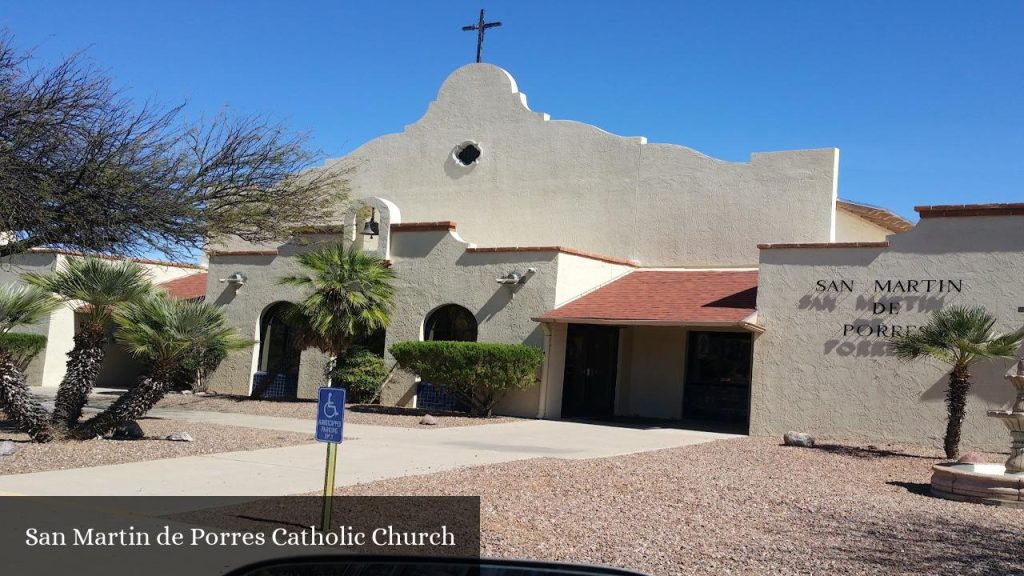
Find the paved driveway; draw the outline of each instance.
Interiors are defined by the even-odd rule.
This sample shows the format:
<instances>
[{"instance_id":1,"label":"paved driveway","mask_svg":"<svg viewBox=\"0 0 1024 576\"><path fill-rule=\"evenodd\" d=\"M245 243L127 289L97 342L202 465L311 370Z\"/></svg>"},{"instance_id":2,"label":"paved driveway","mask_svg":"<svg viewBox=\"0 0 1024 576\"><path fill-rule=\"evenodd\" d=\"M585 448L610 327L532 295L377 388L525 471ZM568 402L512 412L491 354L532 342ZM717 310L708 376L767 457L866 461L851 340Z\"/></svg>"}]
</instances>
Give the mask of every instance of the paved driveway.
<instances>
[{"instance_id":1,"label":"paved driveway","mask_svg":"<svg viewBox=\"0 0 1024 576\"><path fill-rule=\"evenodd\" d=\"M465 467L534 458L596 458L701 443L734 436L724 434L664 428L636 428L558 421L529 420L509 423L447 428L405 428L348 424L345 429L346 441L340 446L337 485L341 486ZM285 495L322 490L326 445L313 443L305 445L17 475L0 476L0 493L34 495ZM224 413L154 410L150 416L313 433L313 423L307 420Z\"/></svg>"}]
</instances>

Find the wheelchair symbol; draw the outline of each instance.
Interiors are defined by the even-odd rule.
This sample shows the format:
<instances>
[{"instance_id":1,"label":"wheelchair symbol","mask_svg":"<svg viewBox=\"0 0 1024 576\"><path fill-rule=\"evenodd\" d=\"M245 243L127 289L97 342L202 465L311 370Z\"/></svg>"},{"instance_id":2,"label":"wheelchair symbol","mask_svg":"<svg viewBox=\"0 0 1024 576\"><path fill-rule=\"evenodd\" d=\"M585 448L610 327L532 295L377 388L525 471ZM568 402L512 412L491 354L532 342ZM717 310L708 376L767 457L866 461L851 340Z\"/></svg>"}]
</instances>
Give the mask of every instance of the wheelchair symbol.
<instances>
[{"instance_id":1,"label":"wheelchair symbol","mask_svg":"<svg viewBox=\"0 0 1024 576\"><path fill-rule=\"evenodd\" d=\"M339 412L337 408L333 402L333 395L328 394L328 398L326 403L324 404L323 409L324 416L329 419L332 419L338 416Z\"/></svg>"}]
</instances>

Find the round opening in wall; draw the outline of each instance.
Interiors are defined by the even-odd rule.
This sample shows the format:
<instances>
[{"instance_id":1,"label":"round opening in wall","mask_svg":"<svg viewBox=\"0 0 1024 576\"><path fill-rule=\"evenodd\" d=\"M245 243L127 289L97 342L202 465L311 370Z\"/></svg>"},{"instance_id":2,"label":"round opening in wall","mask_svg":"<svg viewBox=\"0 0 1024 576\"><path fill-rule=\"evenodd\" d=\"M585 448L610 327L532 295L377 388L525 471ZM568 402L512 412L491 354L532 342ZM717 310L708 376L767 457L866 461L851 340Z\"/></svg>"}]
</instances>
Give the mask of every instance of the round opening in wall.
<instances>
[{"instance_id":1,"label":"round opening in wall","mask_svg":"<svg viewBox=\"0 0 1024 576\"><path fill-rule=\"evenodd\" d=\"M469 166L477 162L481 154L481 150L477 144L473 142L467 142L459 145L455 150L453 154L457 162L464 166Z\"/></svg>"}]
</instances>

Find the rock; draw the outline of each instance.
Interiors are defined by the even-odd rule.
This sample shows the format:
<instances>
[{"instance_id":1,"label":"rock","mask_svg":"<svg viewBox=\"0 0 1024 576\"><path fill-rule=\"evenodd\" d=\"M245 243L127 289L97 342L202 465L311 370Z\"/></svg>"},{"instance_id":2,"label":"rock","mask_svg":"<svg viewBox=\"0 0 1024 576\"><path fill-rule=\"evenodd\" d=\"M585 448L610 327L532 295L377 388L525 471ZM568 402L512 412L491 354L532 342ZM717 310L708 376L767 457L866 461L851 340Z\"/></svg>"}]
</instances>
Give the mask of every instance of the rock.
<instances>
[{"instance_id":1,"label":"rock","mask_svg":"<svg viewBox=\"0 0 1024 576\"><path fill-rule=\"evenodd\" d=\"M438 422L436 418L431 415L427 414L422 417L419 424L424 425L431 425L429 426L437 425Z\"/></svg>"},{"instance_id":2,"label":"rock","mask_svg":"<svg viewBox=\"0 0 1024 576\"><path fill-rule=\"evenodd\" d=\"M814 437L809 434L793 431L787 431L784 435L784 444L788 446L805 447L813 447L815 443Z\"/></svg>"},{"instance_id":3,"label":"rock","mask_svg":"<svg viewBox=\"0 0 1024 576\"><path fill-rule=\"evenodd\" d=\"M193 395L193 392L190 390L182 390L181 393L183 395Z\"/></svg>"},{"instance_id":4,"label":"rock","mask_svg":"<svg viewBox=\"0 0 1024 576\"><path fill-rule=\"evenodd\" d=\"M979 453L975 452L969 452L962 455L957 461L958 464L982 464L987 463L985 458Z\"/></svg>"},{"instance_id":5,"label":"rock","mask_svg":"<svg viewBox=\"0 0 1024 576\"><path fill-rule=\"evenodd\" d=\"M136 421L132 421L116 428L112 435L112 438L117 439L141 439L145 437L145 433Z\"/></svg>"},{"instance_id":6,"label":"rock","mask_svg":"<svg viewBox=\"0 0 1024 576\"><path fill-rule=\"evenodd\" d=\"M18 451L19 447L13 442L8 440L6 441L0 442L0 457L9 456L13 455Z\"/></svg>"},{"instance_id":7,"label":"rock","mask_svg":"<svg viewBox=\"0 0 1024 576\"><path fill-rule=\"evenodd\" d=\"M189 433L185 432L176 432L178 433L173 433L165 437L166 440L172 441L187 442L191 442L195 440Z\"/></svg>"}]
</instances>

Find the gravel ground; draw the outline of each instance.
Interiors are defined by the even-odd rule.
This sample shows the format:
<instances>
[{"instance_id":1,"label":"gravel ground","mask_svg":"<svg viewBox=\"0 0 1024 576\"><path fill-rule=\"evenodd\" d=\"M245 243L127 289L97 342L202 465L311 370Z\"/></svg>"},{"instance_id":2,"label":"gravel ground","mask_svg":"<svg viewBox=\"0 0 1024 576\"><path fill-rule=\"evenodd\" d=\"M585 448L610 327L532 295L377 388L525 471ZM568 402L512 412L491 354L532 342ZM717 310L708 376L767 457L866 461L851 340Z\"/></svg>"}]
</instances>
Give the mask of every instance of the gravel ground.
<instances>
[{"instance_id":1,"label":"gravel ground","mask_svg":"<svg viewBox=\"0 0 1024 576\"><path fill-rule=\"evenodd\" d=\"M0 457L0 475L4 475L133 462L224 452L288 446L314 442L311 434L305 434L200 423L153 419L143 419L138 422L148 437L140 440L95 440L80 442L74 441L40 444L28 441L28 436L12 429L0 414L0 441L13 440L19 448L15 455ZM187 432L194 438L193 442L163 441L162 437L175 432Z\"/></svg>"},{"instance_id":2,"label":"gravel ground","mask_svg":"<svg viewBox=\"0 0 1024 576\"><path fill-rule=\"evenodd\" d=\"M1024 511L947 501L926 496L931 465L941 461L936 450L916 447L833 444L814 449L783 447L775 439L745 438L633 455L582 461L549 459L515 462L340 488L341 495L481 495L483 555L489 556L545 559L613 565L656 574L1024 574L1020 551L1024 550ZM1001 455L986 455L992 461L1002 461Z\"/></svg>"},{"instance_id":3,"label":"gravel ground","mask_svg":"<svg viewBox=\"0 0 1024 576\"><path fill-rule=\"evenodd\" d=\"M282 417L316 419L316 401L289 401L257 400L246 397L225 395L207 396L172 394L167 396L158 403L158 408L251 414ZM352 404L346 406L346 423L407 427L436 428L492 424L517 420L509 417L495 417L487 418L471 417L461 414L430 411L437 419L436 426L424 426L419 424L420 420L428 411L408 408Z\"/></svg>"}]
</instances>

